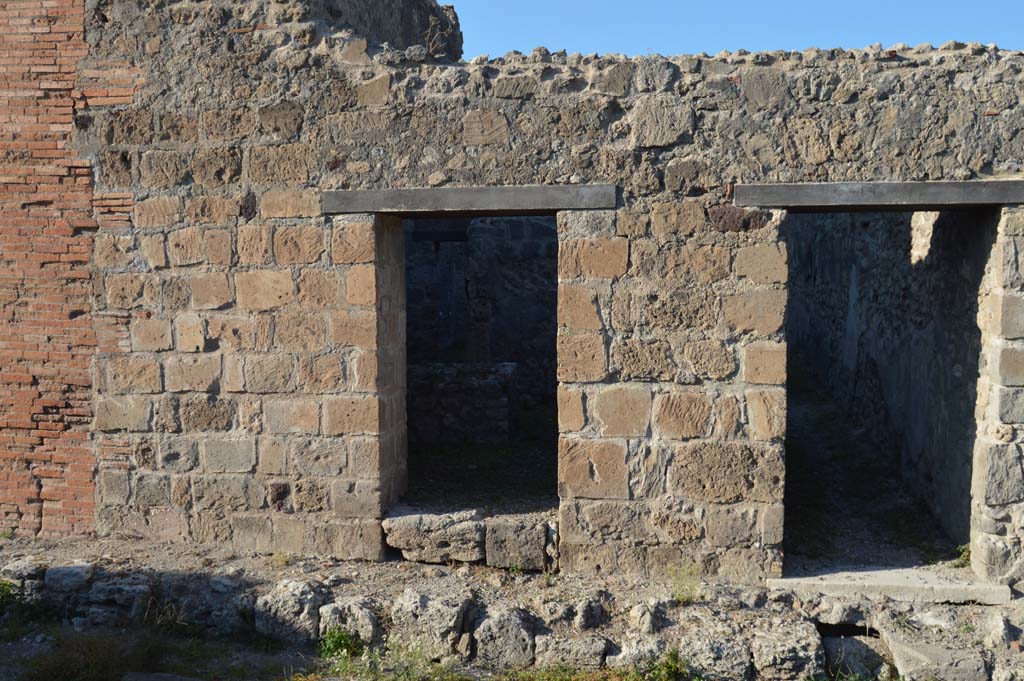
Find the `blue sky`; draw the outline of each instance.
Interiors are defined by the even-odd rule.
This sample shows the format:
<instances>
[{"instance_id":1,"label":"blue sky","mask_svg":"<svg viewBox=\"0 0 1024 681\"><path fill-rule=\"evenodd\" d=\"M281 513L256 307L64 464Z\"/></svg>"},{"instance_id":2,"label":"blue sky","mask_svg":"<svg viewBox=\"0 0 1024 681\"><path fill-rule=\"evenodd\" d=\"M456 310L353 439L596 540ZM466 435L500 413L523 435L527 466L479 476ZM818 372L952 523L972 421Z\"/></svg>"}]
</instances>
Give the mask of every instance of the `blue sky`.
<instances>
[{"instance_id":1,"label":"blue sky","mask_svg":"<svg viewBox=\"0 0 1024 681\"><path fill-rule=\"evenodd\" d=\"M809 47L862 47L878 42L887 47L900 41L913 45L928 42L938 45L948 40L993 42L1006 49L1024 49L1024 0L516 0L440 0L441 4L453 4L460 16L465 40L465 59L488 53L494 58L514 49L527 53L537 46L581 52L678 55L726 50L800 50Z\"/></svg>"}]
</instances>

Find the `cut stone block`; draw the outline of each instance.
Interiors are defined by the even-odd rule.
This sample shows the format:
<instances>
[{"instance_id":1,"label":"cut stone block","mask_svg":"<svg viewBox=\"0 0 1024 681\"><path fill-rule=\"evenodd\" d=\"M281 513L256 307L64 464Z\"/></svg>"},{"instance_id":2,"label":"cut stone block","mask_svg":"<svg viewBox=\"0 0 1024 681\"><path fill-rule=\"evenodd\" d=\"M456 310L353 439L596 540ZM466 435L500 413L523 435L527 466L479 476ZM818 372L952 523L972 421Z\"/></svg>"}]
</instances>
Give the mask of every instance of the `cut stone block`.
<instances>
[{"instance_id":1,"label":"cut stone block","mask_svg":"<svg viewBox=\"0 0 1024 681\"><path fill-rule=\"evenodd\" d=\"M539 519L494 517L485 519L485 530L486 564L491 567L504 568L513 568L529 571L544 571L546 556L545 547L547 535L547 524Z\"/></svg>"},{"instance_id":2,"label":"cut stone block","mask_svg":"<svg viewBox=\"0 0 1024 681\"><path fill-rule=\"evenodd\" d=\"M450 561L467 562L481 562L485 556L485 525L479 513L473 510L444 514L423 513L408 508L396 510L382 522L387 544L400 550L405 559L420 562L444 564Z\"/></svg>"}]
</instances>

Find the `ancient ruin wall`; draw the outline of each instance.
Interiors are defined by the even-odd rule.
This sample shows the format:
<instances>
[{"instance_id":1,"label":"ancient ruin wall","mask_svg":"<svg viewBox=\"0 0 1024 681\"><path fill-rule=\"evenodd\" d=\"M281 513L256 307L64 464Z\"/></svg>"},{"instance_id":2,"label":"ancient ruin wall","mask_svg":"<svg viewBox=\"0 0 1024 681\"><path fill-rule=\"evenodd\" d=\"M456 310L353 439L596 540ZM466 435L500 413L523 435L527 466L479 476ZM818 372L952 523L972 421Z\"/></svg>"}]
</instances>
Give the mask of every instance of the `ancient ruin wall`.
<instances>
[{"instance_id":1,"label":"ancient ruin wall","mask_svg":"<svg viewBox=\"0 0 1024 681\"><path fill-rule=\"evenodd\" d=\"M581 57L540 51L489 62L425 64L423 50L381 50L339 30L301 5L106 2L85 14L88 54L78 61L79 83L115 74L117 85L84 89L75 119L74 148L90 164L97 192L110 196L112 220L101 222L90 266L94 313L74 318L111 338L94 360L99 530L372 558L380 552L378 511L401 487L400 445L383 444L401 418L374 368L390 352L377 347L387 309L376 288L394 280L378 260L381 221L320 216L320 189L611 182L621 187L620 211L564 214L560 220L559 356L562 568L644 572L692 560L725 579L756 579L780 567L786 253L770 215L729 206L733 181L959 179L1019 170L1024 154L1019 115L1024 57L980 46L664 58ZM43 449L27 443L17 465Z\"/></svg>"},{"instance_id":2,"label":"ancient ruin wall","mask_svg":"<svg viewBox=\"0 0 1024 681\"><path fill-rule=\"evenodd\" d=\"M948 535L959 544L967 544L970 532L970 485L977 428L976 413L982 344L978 302L983 302L992 283L982 284L993 253L998 216L993 210L937 213L873 213L788 216L781 229L790 253L790 294L787 324L791 372L805 372L799 379L815 381L862 430L862 437L898 459L910 491L926 503Z\"/></svg>"},{"instance_id":3,"label":"ancient ruin wall","mask_svg":"<svg viewBox=\"0 0 1024 681\"><path fill-rule=\"evenodd\" d=\"M102 476L115 463L126 473L116 507L148 518L142 532L161 532L168 513L181 537L239 542L235 517L255 515L283 528L266 548L316 547L317 528L342 522L327 490L333 478L368 479L360 466L327 470L299 462L284 482L311 491L290 507L271 506L264 445L282 440L290 452L308 452L311 438L359 440L360 424L330 419L331 401L372 389L349 360L353 313L377 309L361 289L369 262L345 267L349 237L319 215L316 190L347 187L612 182L623 188L619 212L567 213L560 217L559 319L561 566L568 569L654 571L691 559L722 578L747 579L779 571L781 514L786 253L771 216L728 206L729 182L792 179L955 178L1014 166L1024 154L1013 110L1020 92L1018 57L996 52L817 53L712 59L580 59L544 54L480 64L432 65L408 61L415 54L358 51L359 45L329 34L323 25L297 22L262 28L265 19L235 11L178 16L171 5L166 22L89 25L94 59L110 59L125 31L139 45L159 39L133 106L96 110L75 143L94 159L99 186L133 192L136 228L123 234L125 259L119 267L96 266L97 299L109 309L166 320L196 319L202 332L199 358L215 369L196 384L153 385L154 394L129 398L183 415L226 403L221 420L181 419L166 426L141 418L132 434L97 420ZM245 457L230 472L202 457L186 471L135 458L149 440L213 440L246 441ZM145 360L170 382L191 353L174 344L160 351L131 351L100 358L98 368ZM340 361L345 363L328 386L305 384L288 366ZM232 324L262 324L264 345L232 345L223 339L224 317ZM283 363L283 383L259 394L248 369L260 360ZM340 288L305 299L307 268L338 279ZM244 365L239 394L228 394L222 372L232 362ZM170 496L147 496L149 479L172 488ZM246 253L254 233L266 235L254 261ZM145 256L162 250L169 260L153 265ZM269 282L278 282L282 298L267 297ZM103 531L120 529L116 516Z\"/></svg>"}]
</instances>

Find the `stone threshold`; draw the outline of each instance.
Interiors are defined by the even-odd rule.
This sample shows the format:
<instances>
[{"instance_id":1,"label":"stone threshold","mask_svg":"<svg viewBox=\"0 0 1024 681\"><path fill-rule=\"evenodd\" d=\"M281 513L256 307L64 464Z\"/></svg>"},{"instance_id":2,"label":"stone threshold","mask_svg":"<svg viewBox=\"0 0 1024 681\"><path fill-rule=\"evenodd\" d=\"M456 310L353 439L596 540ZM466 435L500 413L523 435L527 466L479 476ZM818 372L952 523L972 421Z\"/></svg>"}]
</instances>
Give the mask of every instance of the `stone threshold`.
<instances>
[{"instance_id":1,"label":"stone threshold","mask_svg":"<svg viewBox=\"0 0 1024 681\"><path fill-rule=\"evenodd\" d=\"M444 512L415 507L403 506L392 510L381 523L387 546L400 551L404 560L429 564L468 563L481 563L490 567L528 571L541 571L557 569L557 528L556 511L545 512L500 514L486 516L476 509Z\"/></svg>"},{"instance_id":2,"label":"stone threshold","mask_svg":"<svg viewBox=\"0 0 1024 681\"><path fill-rule=\"evenodd\" d=\"M941 575L918 568L838 571L821 575L768 579L767 586L771 590L836 597L858 597L924 604L955 604L1004 605L1010 603L1012 596L1010 588L1005 585L974 582Z\"/></svg>"}]
</instances>

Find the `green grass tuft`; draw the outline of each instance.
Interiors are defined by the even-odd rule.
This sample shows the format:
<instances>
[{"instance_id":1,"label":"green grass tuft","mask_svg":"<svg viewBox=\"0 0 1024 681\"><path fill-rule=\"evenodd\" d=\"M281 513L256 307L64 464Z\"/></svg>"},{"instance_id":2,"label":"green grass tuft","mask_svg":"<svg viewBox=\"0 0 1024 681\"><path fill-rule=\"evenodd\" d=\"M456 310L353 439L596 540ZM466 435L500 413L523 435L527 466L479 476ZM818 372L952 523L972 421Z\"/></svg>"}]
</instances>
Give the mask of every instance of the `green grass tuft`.
<instances>
[{"instance_id":1,"label":"green grass tuft","mask_svg":"<svg viewBox=\"0 0 1024 681\"><path fill-rule=\"evenodd\" d=\"M364 645L359 636L348 631L335 627L327 631L321 640L319 648L320 658L331 660L340 659L349 659L362 656L364 650Z\"/></svg>"}]
</instances>

